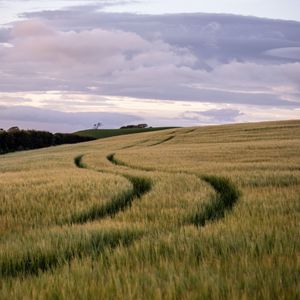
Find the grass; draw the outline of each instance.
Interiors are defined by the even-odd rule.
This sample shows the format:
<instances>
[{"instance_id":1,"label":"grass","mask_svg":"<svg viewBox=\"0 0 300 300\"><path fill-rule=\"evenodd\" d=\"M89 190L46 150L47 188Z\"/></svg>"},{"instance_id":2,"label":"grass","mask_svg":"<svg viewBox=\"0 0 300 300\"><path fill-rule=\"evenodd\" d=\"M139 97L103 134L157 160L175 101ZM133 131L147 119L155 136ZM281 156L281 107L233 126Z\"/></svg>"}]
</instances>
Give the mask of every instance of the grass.
<instances>
[{"instance_id":1,"label":"grass","mask_svg":"<svg viewBox=\"0 0 300 300\"><path fill-rule=\"evenodd\" d=\"M120 245L128 245L138 236L135 232L111 230L107 231L91 229L84 230L76 228L72 229L60 229L46 234L46 238L40 237L39 242L31 246L30 249L19 248L15 244L7 245L11 248L9 253L0 256L0 277L10 277L36 275L49 270L62 266L67 263L76 258L80 258L87 256L97 257L105 247L114 248Z\"/></svg>"},{"instance_id":2,"label":"grass","mask_svg":"<svg viewBox=\"0 0 300 300\"><path fill-rule=\"evenodd\" d=\"M84 169L78 170L72 167L72 163L70 167L61 169L54 169L48 168L47 172L43 170L39 170L27 172L14 172L0 173L0 200L1 204L0 209L0 241L4 240L12 234L20 234L25 233L29 230L41 229L64 224L70 220L73 215L80 214L91 209L92 207L105 205L122 192L131 188L130 183L124 178L111 174L105 174L90 172Z\"/></svg>"},{"instance_id":3,"label":"grass","mask_svg":"<svg viewBox=\"0 0 300 300\"><path fill-rule=\"evenodd\" d=\"M132 135L125 135L87 143L10 154L0 157L0 299L239 299L299 299L300 207L300 120L262 123L175 129ZM175 136L170 142L158 143L166 140L171 136Z\"/></svg>"}]
</instances>

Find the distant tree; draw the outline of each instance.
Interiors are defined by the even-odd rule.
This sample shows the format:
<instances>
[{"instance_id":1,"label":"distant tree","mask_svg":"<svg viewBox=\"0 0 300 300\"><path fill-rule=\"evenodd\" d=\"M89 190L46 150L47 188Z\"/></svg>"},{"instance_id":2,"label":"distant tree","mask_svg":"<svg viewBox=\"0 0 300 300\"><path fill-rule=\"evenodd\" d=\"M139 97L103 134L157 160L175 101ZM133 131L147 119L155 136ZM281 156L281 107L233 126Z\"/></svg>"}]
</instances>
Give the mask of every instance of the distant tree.
<instances>
[{"instance_id":1,"label":"distant tree","mask_svg":"<svg viewBox=\"0 0 300 300\"><path fill-rule=\"evenodd\" d=\"M20 131L19 127L15 126L14 126L10 128L9 127L8 132L16 132Z\"/></svg>"},{"instance_id":2,"label":"distant tree","mask_svg":"<svg viewBox=\"0 0 300 300\"><path fill-rule=\"evenodd\" d=\"M137 127L140 128L148 128L149 127L148 124L138 124Z\"/></svg>"},{"instance_id":3,"label":"distant tree","mask_svg":"<svg viewBox=\"0 0 300 300\"><path fill-rule=\"evenodd\" d=\"M123 126L119 129L126 129L139 128L141 129L142 127L142 129L150 127L147 125L149 124L140 124L136 125L131 125Z\"/></svg>"},{"instance_id":4,"label":"distant tree","mask_svg":"<svg viewBox=\"0 0 300 300\"><path fill-rule=\"evenodd\" d=\"M95 123L93 127L94 127L94 129L98 130L99 128L103 126L104 125L100 122L96 123Z\"/></svg>"}]
</instances>

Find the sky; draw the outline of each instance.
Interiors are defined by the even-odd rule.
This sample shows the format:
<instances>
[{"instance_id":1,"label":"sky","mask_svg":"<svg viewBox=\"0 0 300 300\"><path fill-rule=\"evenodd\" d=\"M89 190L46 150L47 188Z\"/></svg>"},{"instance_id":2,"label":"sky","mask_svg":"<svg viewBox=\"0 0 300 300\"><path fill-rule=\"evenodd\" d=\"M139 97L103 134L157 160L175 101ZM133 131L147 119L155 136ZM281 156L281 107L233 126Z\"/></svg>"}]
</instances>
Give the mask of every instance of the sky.
<instances>
[{"instance_id":1,"label":"sky","mask_svg":"<svg viewBox=\"0 0 300 300\"><path fill-rule=\"evenodd\" d=\"M300 4L298 0L275 1L242 0L182 1L150 1L96 1L64 0L58 1L0 0L0 128L19 127L29 129L69 132L92 127L94 123L101 122L105 128L117 128L127 124L146 123L152 126L192 126L290 119L300 119Z\"/></svg>"}]
</instances>

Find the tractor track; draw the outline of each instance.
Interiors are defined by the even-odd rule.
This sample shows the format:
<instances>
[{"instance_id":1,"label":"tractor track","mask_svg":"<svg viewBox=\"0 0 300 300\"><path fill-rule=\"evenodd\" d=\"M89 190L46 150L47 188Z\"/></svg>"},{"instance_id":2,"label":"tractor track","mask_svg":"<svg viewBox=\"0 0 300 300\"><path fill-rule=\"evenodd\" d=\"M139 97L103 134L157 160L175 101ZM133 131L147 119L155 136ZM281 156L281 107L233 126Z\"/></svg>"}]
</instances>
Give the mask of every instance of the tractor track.
<instances>
[{"instance_id":1,"label":"tractor track","mask_svg":"<svg viewBox=\"0 0 300 300\"><path fill-rule=\"evenodd\" d=\"M192 217L187 221L190 223L198 227L202 227L211 222L224 218L226 213L232 210L239 199L241 195L241 193L231 180L225 177L219 176L211 176L203 175L198 178L206 182L213 188L216 193L216 197L212 197L210 201L200 207L198 211L194 213ZM133 169L137 170L150 172L159 171L154 169L148 169L141 167L135 166L131 166L125 162L116 158L115 154L111 154L106 157L110 162L118 166L124 166ZM174 174L179 174L179 172L162 171L163 173ZM180 174L193 175L197 175L192 173L186 172L180 172Z\"/></svg>"}]
</instances>

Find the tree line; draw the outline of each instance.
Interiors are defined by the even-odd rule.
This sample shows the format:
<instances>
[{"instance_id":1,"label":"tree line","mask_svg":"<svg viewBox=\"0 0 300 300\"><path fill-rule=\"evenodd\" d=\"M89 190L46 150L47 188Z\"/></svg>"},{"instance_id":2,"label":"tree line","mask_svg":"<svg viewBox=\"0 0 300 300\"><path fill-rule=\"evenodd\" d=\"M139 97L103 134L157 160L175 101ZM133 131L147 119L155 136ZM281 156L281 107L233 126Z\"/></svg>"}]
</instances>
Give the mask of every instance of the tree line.
<instances>
[{"instance_id":1,"label":"tree line","mask_svg":"<svg viewBox=\"0 0 300 300\"><path fill-rule=\"evenodd\" d=\"M18 130L10 132L2 130L0 133L0 154L17 151L35 149L65 144L70 144L77 143L94 140L94 138L90 137L85 137L73 134L69 134L57 133L53 134L49 132L44 131L26 130Z\"/></svg>"}]
</instances>

